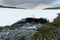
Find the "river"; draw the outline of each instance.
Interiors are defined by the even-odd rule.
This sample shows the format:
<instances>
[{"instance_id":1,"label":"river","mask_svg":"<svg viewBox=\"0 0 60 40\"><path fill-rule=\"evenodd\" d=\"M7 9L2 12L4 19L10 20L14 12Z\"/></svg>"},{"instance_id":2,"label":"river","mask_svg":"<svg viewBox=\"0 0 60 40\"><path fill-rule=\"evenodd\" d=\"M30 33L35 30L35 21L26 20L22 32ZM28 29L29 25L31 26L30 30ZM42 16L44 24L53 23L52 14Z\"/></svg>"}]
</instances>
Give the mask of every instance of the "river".
<instances>
[{"instance_id":1,"label":"river","mask_svg":"<svg viewBox=\"0 0 60 40\"><path fill-rule=\"evenodd\" d=\"M33 35L37 32L38 32L37 29L43 26L40 24L25 24L20 28L16 28L15 30L11 30L7 29L9 30L5 29L1 31L3 32L0 32L0 40L24 40L22 39L27 40Z\"/></svg>"}]
</instances>

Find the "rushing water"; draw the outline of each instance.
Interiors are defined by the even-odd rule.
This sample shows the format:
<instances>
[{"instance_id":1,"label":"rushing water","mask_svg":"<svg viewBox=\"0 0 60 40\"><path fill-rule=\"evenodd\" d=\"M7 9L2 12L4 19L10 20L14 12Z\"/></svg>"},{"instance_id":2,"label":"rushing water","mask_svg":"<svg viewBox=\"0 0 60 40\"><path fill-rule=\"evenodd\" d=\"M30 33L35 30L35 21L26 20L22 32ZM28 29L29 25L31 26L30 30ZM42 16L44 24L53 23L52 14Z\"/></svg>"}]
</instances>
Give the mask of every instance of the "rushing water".
<instances>
[{"instance_id":1,"label":"rushing water","mask_svg":"<svg viewBox=\"0 0 60 40\"><path fill-rule=\"evenodd\" d=\"M38 31L36 30L42 26L41 24L24 24L21 28L17 28L14 30L7 30L5 29L1 31L3 32L0 32L0 40L23 40L22 38L24 38L24 40L29 40L27 39L31 38L29 37L33 35Z\"/></svg>"}]
</instances>

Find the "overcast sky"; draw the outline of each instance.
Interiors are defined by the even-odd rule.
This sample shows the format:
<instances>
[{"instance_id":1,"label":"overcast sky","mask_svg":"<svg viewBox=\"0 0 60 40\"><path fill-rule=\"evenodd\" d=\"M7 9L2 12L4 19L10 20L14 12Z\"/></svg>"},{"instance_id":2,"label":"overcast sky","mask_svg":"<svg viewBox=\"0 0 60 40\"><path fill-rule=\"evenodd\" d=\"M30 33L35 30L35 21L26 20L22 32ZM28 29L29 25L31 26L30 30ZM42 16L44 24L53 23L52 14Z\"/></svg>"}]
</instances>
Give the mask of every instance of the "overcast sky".
<instances>
[{"instance_id":1,"label":"overcast sky","mask_svg":"<svg viewBox=\"0 0 60 40\"><path fill-rule=\"evenodd\" d=\"M43 4L45 7L50 6L60 6L60 0L0 0L0 4L6 5L19 7L24 8L36 8L37 6L42 7Z\"/></svg>"},{"instance_id":2,"label":"overcast sky","mask_svg":"<svg viewBox=\"0 0 60 40\"><path fill-rule=\"evenodd\" d=\"M29 17L40 18L41 17L49 19L50 21L54 21L52 20L54 19L57 17L57 13L60 13L60 10L30 10L18 9L12 9L4 8L0 8L0 26L10 25L18 21L19 20L23 19L24 18Z\"/></svg>"}]
</instances>

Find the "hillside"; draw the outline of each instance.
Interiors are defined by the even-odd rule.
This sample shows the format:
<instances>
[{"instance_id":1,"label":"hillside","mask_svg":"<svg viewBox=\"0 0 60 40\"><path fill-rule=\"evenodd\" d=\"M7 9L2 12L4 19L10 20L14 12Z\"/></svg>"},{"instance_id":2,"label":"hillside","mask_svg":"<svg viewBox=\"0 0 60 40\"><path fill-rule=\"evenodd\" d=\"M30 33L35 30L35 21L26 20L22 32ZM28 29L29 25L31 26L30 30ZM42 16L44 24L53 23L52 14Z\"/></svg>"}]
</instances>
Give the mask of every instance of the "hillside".
<instances>
[{"instance_id":1,"label":"hillside","mask_svg":"<svg viewBox=\"0 0 60 40\"><path fill-rule=\"evenodd\" d=\"M5 40L3 39L8 40L28 40L32 35L36 33L39 28L43 26L41 25L44 24L48 22L47 19L43 18L38 18L40 19L34 18L27 18L20 20L13 24L9 26L0 27L0 35L3 35L1 36L0 36L0 40Z\"/></svg>"},{"instance_id":2,"label":"hillside","mask_svg":"<svg viewBox=\"0 0 60 40\"><path fill-rule=\"evenodd\" d=\"M29 33L28 34L31 34L32 33L33 35L31 36L31 35L29 35L29 40L60 40L60 13L58 13L58 16L55 18L53 22L48 22L48 20L43 18L39 18L38 20L37 18L26 18L18 21L17 22L9 26L7 25L8 26L0 27L0 30L7 29L7 33L8 31L10 32L10 31L12 31L11 33L12 33L11 35L14 34L15 35L17 29L17 34L18 34L16 37L17 39L21 39L22 40L20 37L21 37L21 35L19 35L20 33L19 31L23 30L22 31L24 32L23 34L21 33L23 35L25 33L26 35L27 33L25 33L26 30L29 30L27 32L29 31ZM33 31L35 32L34 35L33 32L31 30L33 30ZM13 33L13 31L12 30L14 30L15 33ZM40 26L40 23L42 26ZM37 27L37 29L35 27ZM12 39L13 40L14 38ZM20 27L22 27L20 28ZM11 29L9 30L9 29ZM18 30L20 30L18 31ZM4 31L3 32L4 33ZM36 31L38 31L36 32ZM24 30L24 31L23 31ZM35 30L35 31L34 31ZM9 34L10 35L10 34ZM19 36L18 35L19 35ZM6 36L5 36L6 37ZM11 36L10 36L11 37ZM14 36L13 36L14 37ZM18 37L18 38L17 38ZM11 38L10 38L11 39Z\"/></svg>"},{"instance_id":3,"label":"hillside","mask_svg":"<svg viewBox=\"0 0 60 40\"><path fill-rule=\"evenodd\" d=\"M59 13L57 18L55 18L55 20L53 22L44 24L40 29L39 28L37 33L36 33L32 36L31 36L29 40L60 40L60 13Z\"/></svg>"}]
</instances>

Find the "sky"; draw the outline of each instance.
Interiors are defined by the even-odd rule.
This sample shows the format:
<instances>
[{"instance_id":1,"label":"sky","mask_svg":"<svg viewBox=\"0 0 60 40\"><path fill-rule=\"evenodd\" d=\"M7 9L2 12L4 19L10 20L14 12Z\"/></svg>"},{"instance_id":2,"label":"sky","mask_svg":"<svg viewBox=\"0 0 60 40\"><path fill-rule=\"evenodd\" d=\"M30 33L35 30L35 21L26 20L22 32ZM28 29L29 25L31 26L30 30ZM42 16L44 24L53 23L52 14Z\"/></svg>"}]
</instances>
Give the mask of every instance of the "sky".
<instances>
[{"instance_id":1,"label":"sky","mask_svg":"<svg viewBox=\"0 0 60 40\"><path fill-rule=\"evenodd\" d=\"M57 17L57 13L60 13L60 10L36 10L24 9L14 9L4 8L0 8L0 26L11 25L16 22L24 18L31 17L38 18L42 18L40 17L44 18L49 19L50 23L51 22Z\"/></svg>"},{"instance_id":2,"label":"sky","mask_svg":"<svg viewBox=\"0 0 60 40\"><path fill-rule=\"evenodd\" d=\"M52 7L56 6L60 6L60 0L0 0L0 4L2 5L9 6L13 6L23 8L34 9L37 8L35 9L39 8L37 9L41 8Z\"/></svg>"}]
</instances>

